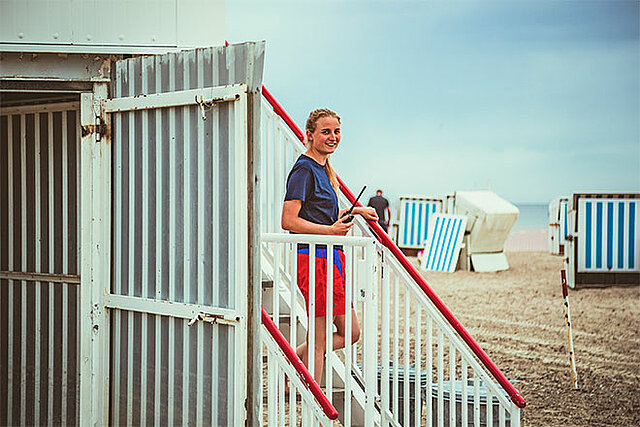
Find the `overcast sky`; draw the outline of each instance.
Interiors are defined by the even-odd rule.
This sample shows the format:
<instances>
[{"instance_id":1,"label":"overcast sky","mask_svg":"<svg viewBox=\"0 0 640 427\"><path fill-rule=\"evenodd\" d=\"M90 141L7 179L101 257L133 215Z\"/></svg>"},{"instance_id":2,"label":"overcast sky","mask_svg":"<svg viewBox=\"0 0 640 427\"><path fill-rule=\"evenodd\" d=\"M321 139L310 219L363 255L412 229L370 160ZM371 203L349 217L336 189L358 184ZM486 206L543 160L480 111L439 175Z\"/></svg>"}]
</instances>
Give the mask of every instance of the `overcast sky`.
<instances>
[{"instance_id":1,"label":"overcast sky","mask_svg":"<svg viewBox=\"0 0 640 427\"><path fill-rule=\"evenodd\" d=\"M547 202L555 197L581 191L640 191L640 1L328 1L226 1L226 29L228 41L267 40L264 83L301 128L312 109L327 106L342 116L342 141L331 162L355 194L365 183L371 189L382 188L392 203L402 194L423 195L452 194L455 190L490 189L512 202Z\"/></svg>"}]
</instances>

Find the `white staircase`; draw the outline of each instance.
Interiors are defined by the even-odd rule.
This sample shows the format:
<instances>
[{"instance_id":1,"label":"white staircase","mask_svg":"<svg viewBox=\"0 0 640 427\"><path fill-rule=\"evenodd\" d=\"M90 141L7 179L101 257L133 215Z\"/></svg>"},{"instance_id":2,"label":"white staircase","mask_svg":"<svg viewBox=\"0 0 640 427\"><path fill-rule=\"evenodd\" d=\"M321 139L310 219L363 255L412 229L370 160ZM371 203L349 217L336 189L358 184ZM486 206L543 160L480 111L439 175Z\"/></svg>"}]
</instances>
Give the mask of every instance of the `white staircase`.
<instances>
[{"instance_id":1,"label":"white staircase","mask_svg":"<svg viewBox=\"0 0 640 427\"><path fill-rule=\"evenodd\" d=\"M377 238L371 227L358 216L349 237L297 235L285 234L280 228L280 217L287 173L304 148L293 130L302 135L276 103L274 107L264 100L262 110L262 246L263 306L293 348L303 342L307 333L313 343L313 318L308 320L303 298L296 284L296 244L301 243L330 245L328 253L332 252L332 245L343 245L345 249L347 301L352 301L362 328L361 338L355 345L336 351L328 351L322 385L324 393L338 411L340 422L347 426L367 425L440 426L469 425L519 426L524 401L438 298L392 246L385 236ZM268 383L267 393L283 395L284 381L274 381ZM269 414L287 410L283 401L264 410ZM339 197L342 208L352 204L343 193ZM318 401L309 401L307 405L316 406L306 412L318 411ZM330 423L328 419L308 421L313 425ZM347 330L346 336L350 336L350 316L346 316ZM274 366L266 366L267 376L273 375ZM346 189L342 190L353 200L353 195ZM295 425L290 418L286 425ZM328 338L327 348L332 348Z\"/></svg>"}]
</instances>

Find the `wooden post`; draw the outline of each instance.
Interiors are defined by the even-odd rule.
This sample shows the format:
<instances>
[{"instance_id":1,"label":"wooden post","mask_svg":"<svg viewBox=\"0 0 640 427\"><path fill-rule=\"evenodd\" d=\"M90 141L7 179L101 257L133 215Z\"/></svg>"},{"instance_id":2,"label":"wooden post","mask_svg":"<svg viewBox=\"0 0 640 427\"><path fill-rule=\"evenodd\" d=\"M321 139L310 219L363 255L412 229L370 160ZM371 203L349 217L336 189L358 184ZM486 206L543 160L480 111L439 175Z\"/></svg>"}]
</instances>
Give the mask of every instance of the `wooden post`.
<instances>
[{"instance_id":1,"label":"wooden post","mask_svg":"<svg viewBox=\"0 0 640 427\"><path fill-rule=\"evenodd\" d=\"M572 335L572 331L570 313L568 294L568 290L566 278L566 272L563 268L561 271L562 285L562 290L564 301L564 307L565 317L568 329L568 339L569 353L570 365L573 388L578 389L577 374L575 363L575 356Z\"/></svg>"}]
</instances>

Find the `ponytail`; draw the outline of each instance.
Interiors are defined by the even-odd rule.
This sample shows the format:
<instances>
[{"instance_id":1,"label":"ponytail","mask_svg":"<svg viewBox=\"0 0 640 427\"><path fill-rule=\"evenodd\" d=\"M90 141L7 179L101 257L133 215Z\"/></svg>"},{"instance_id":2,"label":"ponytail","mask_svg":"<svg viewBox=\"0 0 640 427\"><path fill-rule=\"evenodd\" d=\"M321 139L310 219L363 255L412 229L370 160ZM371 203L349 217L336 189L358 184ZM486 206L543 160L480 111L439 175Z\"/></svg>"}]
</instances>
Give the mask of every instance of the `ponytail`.
<instances>
[{"instance_id":1,"label":"ponytail","mask_svg":"<svg viewBox=\"0 0 640 427\"><path fill-rule=\"evenodd\" d=\"M338 193L339 189L339 182L336 174L330 163L329 159L328 157L324 166L324 169L330 181L330 182L336 193Z\"/></svg>"}]
</instances>

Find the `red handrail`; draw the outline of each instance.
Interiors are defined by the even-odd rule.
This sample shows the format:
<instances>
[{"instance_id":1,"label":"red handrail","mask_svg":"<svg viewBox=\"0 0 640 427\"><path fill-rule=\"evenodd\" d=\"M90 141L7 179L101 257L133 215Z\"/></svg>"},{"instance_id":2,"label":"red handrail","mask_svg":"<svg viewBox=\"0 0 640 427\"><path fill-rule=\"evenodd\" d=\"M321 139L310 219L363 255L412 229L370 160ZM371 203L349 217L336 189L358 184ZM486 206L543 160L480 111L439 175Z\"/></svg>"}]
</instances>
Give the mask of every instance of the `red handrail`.
<instances>
[{"instance_id":1,"label":"red handrail","mask_svg":"<svg viewBox=\"0 0 640 427\"><path fill-rule=\"evenodd\" d=\"M453 314L431 288L426 281L376 221L366 221L381 243L389 249L396 257L404 268L426 294L440 312L489 371L508 394L513 402L520 408L524 408L527 404L520 394L466 330ZM267 89L262 87L263 94L273 109L285 122L298 138L302 141L304 137L302 132ZM341 191L352 204L355 200L355 196L338 176ZM357 206L362 206L359 202Z\"/></svg>"},{"instance_id":2,"label":"red handrail","mask_svg":"<svg viewBox=\"0 0 640 427\"><path fill-rule=\"evenodd\" d=\"M338 412L328 399L289 344L285 338L281 333L267 312L262 307L262 322L265 326L292 365L301 376L304 382L316 399L329 419L334 420L338 418Z\"/></svg>"}]
</instances>

